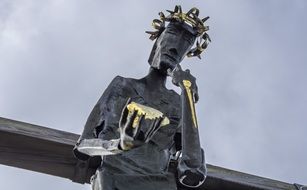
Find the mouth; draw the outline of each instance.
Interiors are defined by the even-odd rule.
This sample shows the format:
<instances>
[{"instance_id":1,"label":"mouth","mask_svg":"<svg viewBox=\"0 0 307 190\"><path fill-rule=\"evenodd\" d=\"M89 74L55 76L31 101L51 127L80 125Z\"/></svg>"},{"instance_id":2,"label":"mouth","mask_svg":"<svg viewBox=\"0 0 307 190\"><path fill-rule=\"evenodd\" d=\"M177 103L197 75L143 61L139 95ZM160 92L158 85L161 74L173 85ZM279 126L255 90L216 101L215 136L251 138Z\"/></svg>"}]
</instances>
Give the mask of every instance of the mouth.
<instances>
[{"instance_id":1,"label":"mouth","mask_svg":"<svg viewBox=\"0 0 307 190\"><path fill-rule=\"evenodd\" d=\"M163 55L172 62L176 62L177 61L176 58L175 58L172 56L166 53L164 54Z\"/></svg>"}]
</instances>

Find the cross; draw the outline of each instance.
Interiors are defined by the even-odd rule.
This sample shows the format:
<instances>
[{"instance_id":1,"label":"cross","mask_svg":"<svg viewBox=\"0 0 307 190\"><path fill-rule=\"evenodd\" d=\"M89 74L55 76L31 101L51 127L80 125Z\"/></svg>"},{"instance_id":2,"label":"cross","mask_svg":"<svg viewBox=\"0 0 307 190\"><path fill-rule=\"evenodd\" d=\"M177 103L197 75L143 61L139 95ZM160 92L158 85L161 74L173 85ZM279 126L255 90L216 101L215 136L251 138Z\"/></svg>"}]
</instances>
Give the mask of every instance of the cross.
<instances>
[{"instance_id":1,"label":"cross","mask_svg":"<svg viewBox=\"0 0 307 190\"><path fill-rule=\"evenodd\" d=\"M86 183L90 183L90 178L94 173L98 165L92 164L96 162L90 159L88 162L83 162L76 159L72 154L72 150L79 136L76 134L40 126L13 120L0 117L0 164L16 167L42 173L65 178L71 180L72 182L84 184ZM208 170L208 175L204 184L196 190L247 190L251 189L258 190L270 190L274 189L287 190L306 190L306 186L295 184L291 184L235 171L213 165L207 164ZM170 165L171 169L175 166Z\"/></svg>"}]
</instances>

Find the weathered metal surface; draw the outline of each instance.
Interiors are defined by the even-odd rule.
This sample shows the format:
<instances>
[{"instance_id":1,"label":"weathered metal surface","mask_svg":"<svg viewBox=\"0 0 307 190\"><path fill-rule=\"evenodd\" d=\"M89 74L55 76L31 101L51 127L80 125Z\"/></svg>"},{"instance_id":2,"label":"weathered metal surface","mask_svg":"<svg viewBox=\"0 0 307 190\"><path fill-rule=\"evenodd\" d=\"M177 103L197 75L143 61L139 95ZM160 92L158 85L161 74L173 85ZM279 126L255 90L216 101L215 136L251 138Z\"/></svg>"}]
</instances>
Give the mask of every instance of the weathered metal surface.
<instances>
[{"instance_id":1,"label":"weathered metal surface","mask_svg":"<svg viewBox=\"0 0 307 190\"><path fill-rule=\"evenodd\" d=\"M240 172L219 167L211 165L207 165L208 167L208 178L205 183L202 189L219 190L248 190L284 190L295 190L294 185L266 178L261 177Z\"/></svg>"},{"instance_id":2,"label":"weathered metal surface","mask_svg":"<svg viewBox=\"0 0 307 190\"><path fill-rule=\"evenodd\" d=\"M0 118L0 164L16 167L52 175L67 178L80 183L88 181L94 170L89 170L89 176L79 171L83 168L86 167L87 163L78 162L76 158L72 155L72 150L79 136L75 134L57 130L30 124L2 118ZM75 167L78 165L84 167ZM84 177L80 177L81 174Z\"/></svg>"},{"instance_id":3,"label":"weathered metal surface","mask_svg":"<svg viewBox=\"0 0 307 190\"><path fill-rule=\"evenodd\" d=\"M307 190L307 186L305 186L298 184L294 184L297 189L298 190Z\"/></svg>"},{"instance_id":4,"label":"weathered metal surface","mask_svg":"<svg viewBox=\"0 0 307 190\"><path fill-rule=\"evenodd\" d=\"M52 175L66 178L79 183L89 183L90 176L94 173L96 167L99 160L92 159L90 162L79 162L73 157L72 150L79 136L79 135L26 123L3 118L0 117L0 164L16 167ZM298 186L274 180L260 177L235 171L211 165L208 164L208 176L206 182L197 190L294 190L307 188L302 186Z\"/></svg>"}]
</instances>

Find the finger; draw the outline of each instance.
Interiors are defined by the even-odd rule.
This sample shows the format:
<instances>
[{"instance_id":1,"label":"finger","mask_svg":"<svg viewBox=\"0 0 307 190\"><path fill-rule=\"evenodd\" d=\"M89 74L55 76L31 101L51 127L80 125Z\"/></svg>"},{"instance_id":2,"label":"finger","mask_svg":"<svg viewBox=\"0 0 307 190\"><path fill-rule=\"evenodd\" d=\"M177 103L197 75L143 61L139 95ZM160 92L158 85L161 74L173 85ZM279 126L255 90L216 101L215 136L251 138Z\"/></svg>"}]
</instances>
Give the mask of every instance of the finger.
<instances>
[{"instance_id":1,"label":"finger","mask_svg":"<svg viewBox=\"0 0 307 190\"><path fill-rule=\"evenodd\" d=\"M154 133L157 121L157 119L155 119L153 123L152 127L148 134L147 139L148 142L151 138L153 133Z\"/></svg>"},{"instance_id":2,"label":"finger","mask_svg":"<svg viewBox=\"0 0 307 190\"><path fill-rule=\"evenodd\" d=\"M158 118L157 121L156 126L158 126L159 127L164 119L165 117L166 116L162 116Z\"/></svg>"},{"instance_id":3,"label":"finger","mask_svg":"<svg viewBox=\"0 0 307 190\"><path fill-rule=\"evenodd\" d=\"M122 127L125 123L126 123L128 114L129 110L128 112L127 105L131 102L131 98L128 98L128 99L125 104L124 108L122 110L121 117L119 123Z\"/></svg>"},{"instance_id":4,"label":"finger","mask_svg":"<svg viewBox=\"0 0 307 190\"><path fill-rule=\"evenodd\" d=\"M124 132L123 128L122 128L120 125L119 130L120 135L121 137Z\"/></svg>"},{"instance_id":5,"label":"finger","mask_svg":"<svg viewBox=\"0 0 307 190\"><path fill-rule=\"evenodd\" d=\"M129 136L129 137L133 138L133 128L130 126L126 125L124 129L124 134L125 136Z\"/></svg>"},{"instance_id":6,"label":"finger","mask_svg":"<svg viewBox=\"0 0 307 190\"><path fill-rule=\"evenodd\" d=\"M137 138L138 137L141 130L142 124L143 118L144 120L145 115L141 115L138 121L138 125L137 126L134 130L133 135L134 138Z\"/></svg>"},{"instance_id":7,"label":"finger","mask_svg":"<svg viewBox=\"0 0 307 190\"><path fill-rule=\"evenodd\" d=\"M154 122L154 126L148 135L147 139L147 143L151 138L152 140L152 138L161 127L161 123L164 118L164 116L162 117L156 118Z\"/></svg>"},{"instance_id":8,"label":"finger","mask_svg":"<svg viewBox=\"0 0 307 190\"><path fill-rule=\"evenodd\" d=\"M137 114L137 111L134 110L132 114L128 115L127 121L124 125L124 133L132 137L133 137L133 131L134 131L133 127L133 123L135 118Z\"/></svg>"},{"instance_id":9,"label":"finger","mask_svg":"<svg viewBox=\"0 0 307 190\"><path fill-rule=\"evenodd\" d=\"M127 127L132 127L134 121L137 115L138 111L136 110L134 110L132 114L128 115L128 119L126 120L128 120L126 124Z\"/></svg>"},{"instance_id":10,"label":"finger","mask_svg":"<svg viewBox=\"0 0 307 190\"><path fill-rule=\"evenodd\" d=\"M130 137L132 138L133 137L133 133L134 129L132 125L133 125L133 120L131 119L131 115L127 122L124 126L124 130L123 128L125 135L131 136Z\"/></svg>"},{"instance_id":11,"label":"finger","mask_svg":"<svg viewBox=\"0 0 307 190\"><path fill-rule=\"evenodd\" d=\"M126 102L124 107L126 108L131 102L131 98L129 97Z\"/></svg>"},{"instance_id":12,"label":"finger","mask_svg":"<svg viewBox=\"0 0 307 190\"><path fill-rule=\"evenodd\" d=\"M163 117L159 117L157 120L155 127L154 133L156 133L162 126L162 122L165 118L165 116L161 116Z\"/></svg>"},{"instance_id":13,"label":"finger","mask_svg":"<svg viewBox=\"0 0 307 190\"><path fill-rule=\"evenodd\" d=\"M149 141L148 138L152 131L153 129L154 131L154 128L156 120L155 120L151 122L150 125L150 126L146 132L144 136L145 136L145 142L148 142Z\"/></svg>"},{"instance_id":14,"label":"finger","mask_svg":"<svg viewBox=\"0 0 307 190\"><path fill-rule=\"evenodd\" d=\"M127 121L128 111L128 110L125 106L122 111L121 116L119 121L120 127L123 127Z\"/></svg>"}]
</instances>

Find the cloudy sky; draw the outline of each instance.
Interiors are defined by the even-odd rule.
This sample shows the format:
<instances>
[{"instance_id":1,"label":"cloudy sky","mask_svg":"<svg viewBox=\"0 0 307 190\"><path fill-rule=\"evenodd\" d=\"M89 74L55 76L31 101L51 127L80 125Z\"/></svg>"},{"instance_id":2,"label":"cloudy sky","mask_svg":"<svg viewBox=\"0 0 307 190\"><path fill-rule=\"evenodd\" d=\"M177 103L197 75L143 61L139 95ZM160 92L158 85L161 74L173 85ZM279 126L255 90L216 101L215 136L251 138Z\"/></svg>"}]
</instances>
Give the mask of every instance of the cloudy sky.
<instances>
[{"instance_id":1,"label":"cloudy sky","mask_svg":"<svg viewBox=\"0 0 307 190\"><path fill-rule=\"evenodd\" d=\"M233 0L171 1L159 0L151 1L131 0L112 1L52 0L38 1L0 0L0 116L80 134L91 109L114 76L119 75L138 78L144 77L148 70L147 60L152 44L144 32L151 29L151 22L160 10L171 9L178 3L186 10L194 6L199 7L201 17L209 16L210 34L212 42L202 60L194 58L184 60L182 66L189 69L196 76L200 92L200 100L197 106L198 117L200 125L202 145L205 149L207 162L211 164L292 183L307 184L307 135L307 55L306 51L307 37L307 0ZM46 184L45 190L64 189L69 190L90 189L90 185L79 185L64 179L0 165L0 189L18 190L41 189L41 185Z\"/></svg>"}]
</instances>

